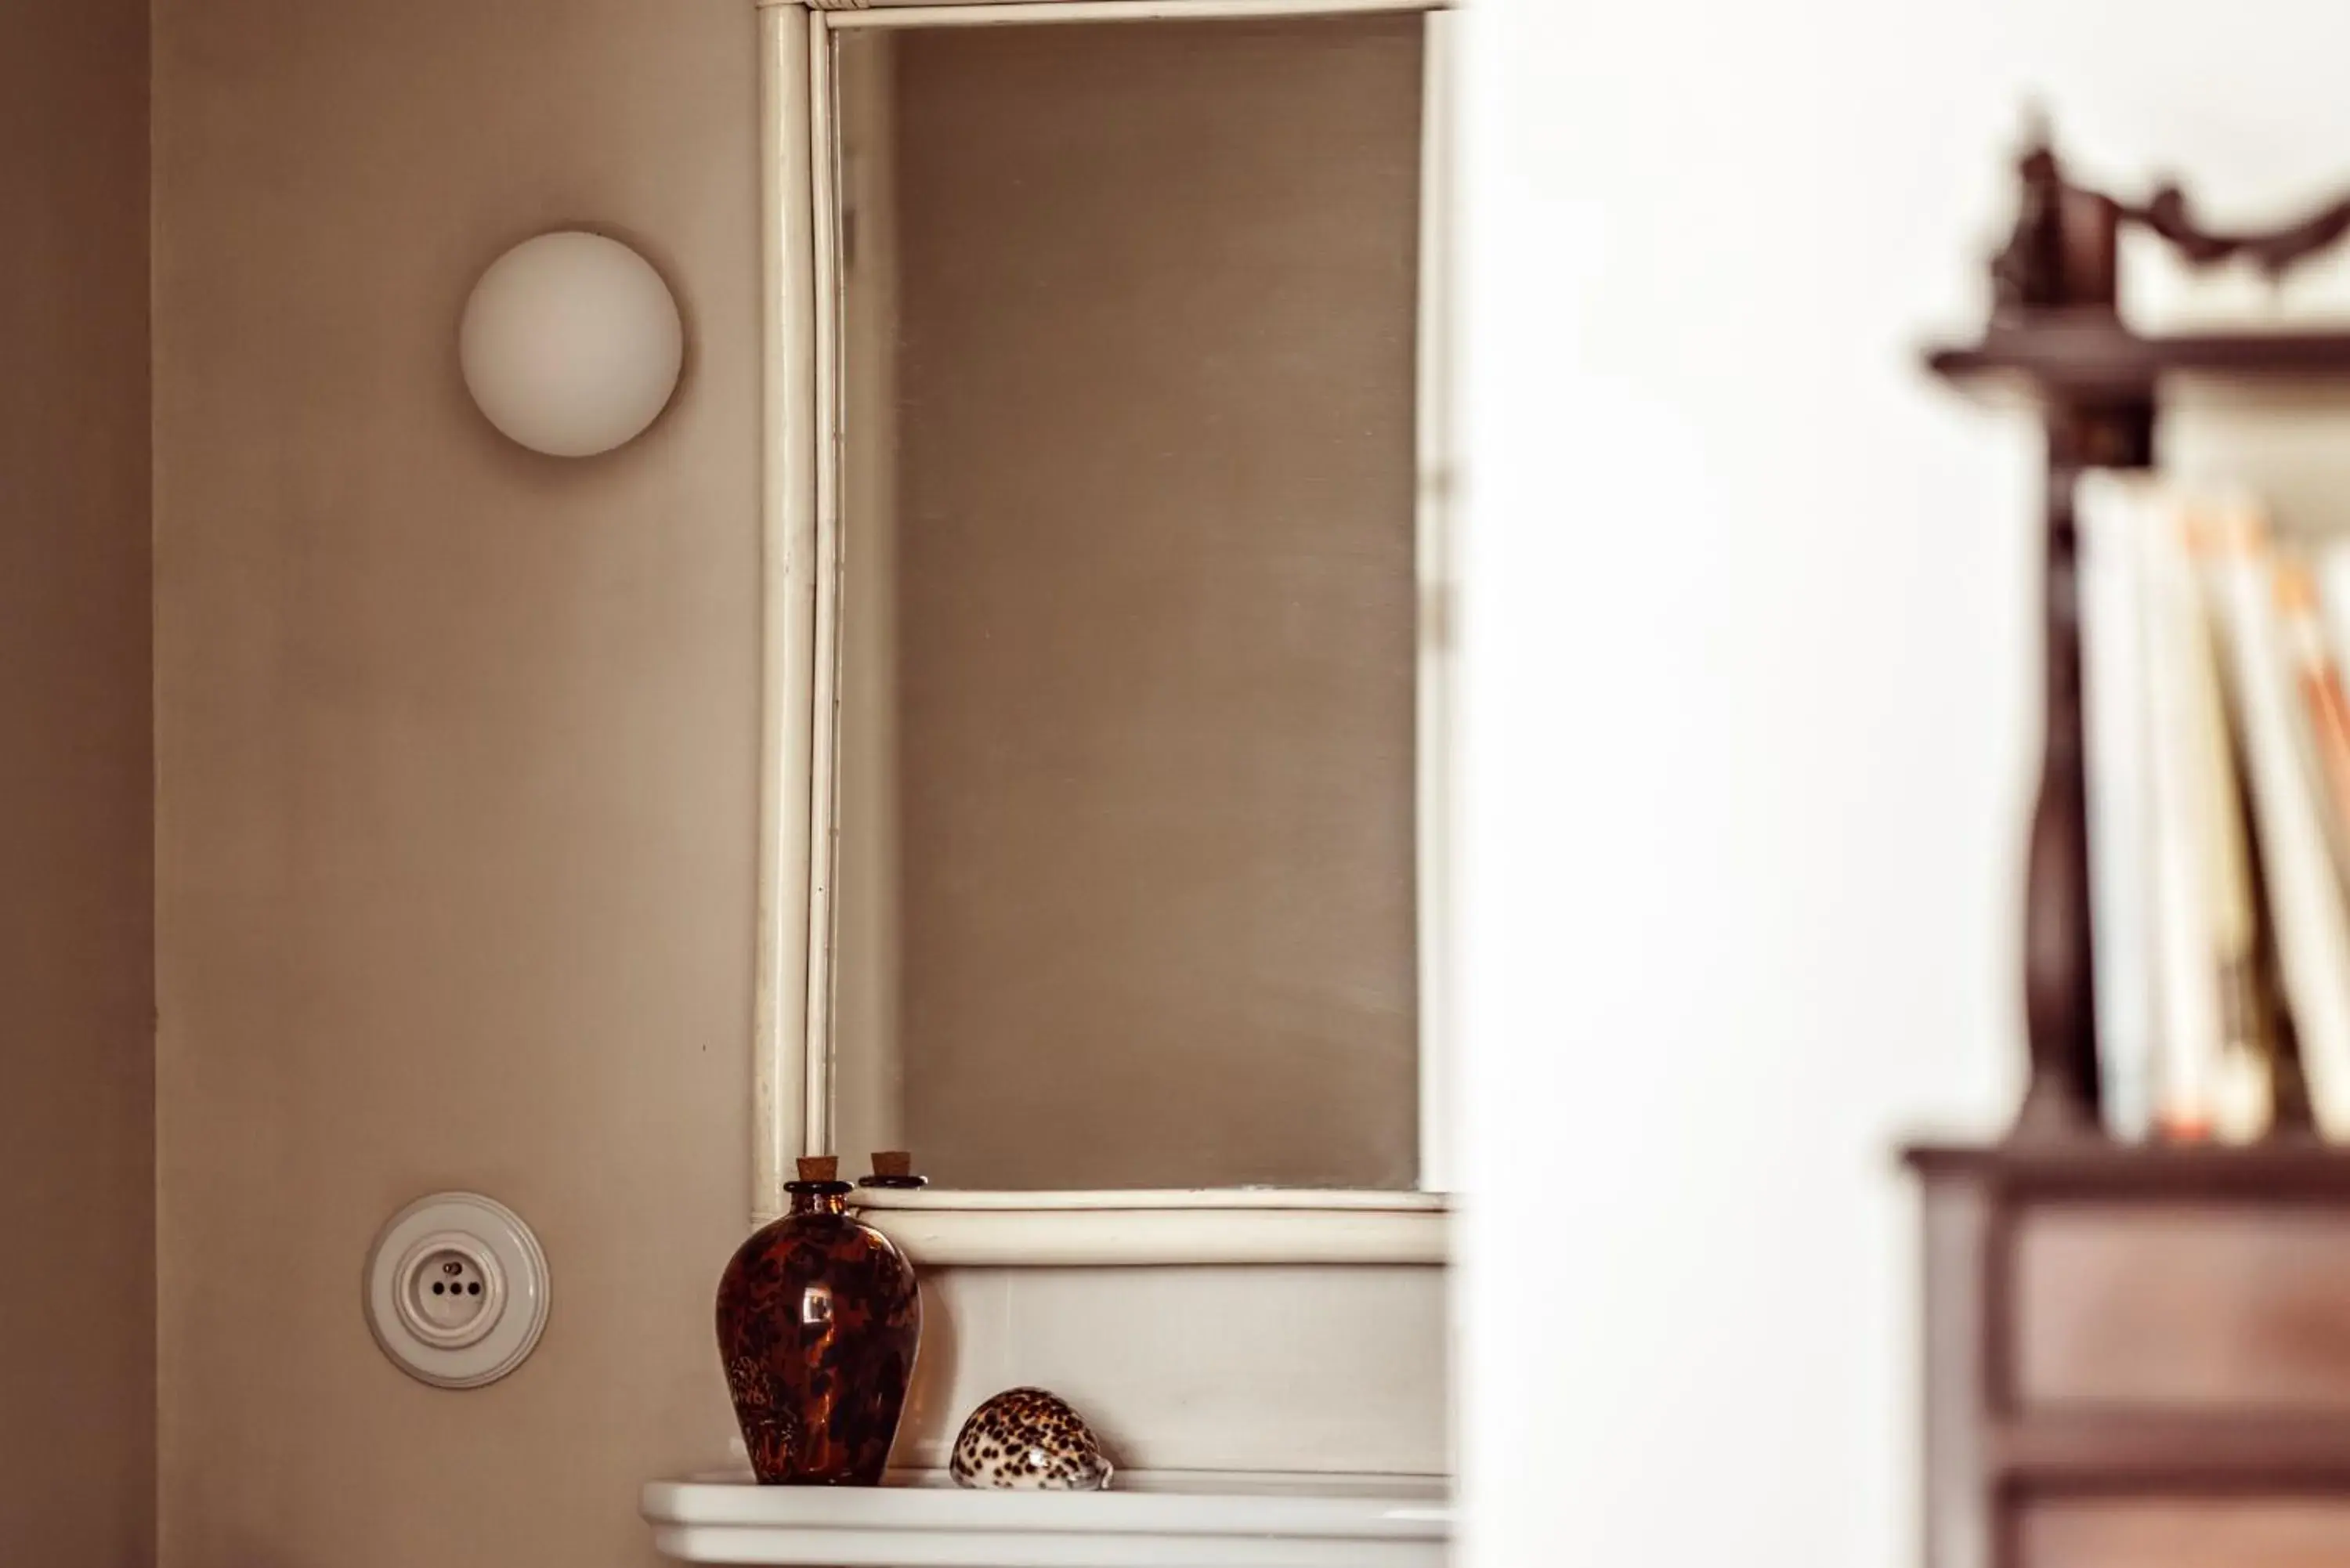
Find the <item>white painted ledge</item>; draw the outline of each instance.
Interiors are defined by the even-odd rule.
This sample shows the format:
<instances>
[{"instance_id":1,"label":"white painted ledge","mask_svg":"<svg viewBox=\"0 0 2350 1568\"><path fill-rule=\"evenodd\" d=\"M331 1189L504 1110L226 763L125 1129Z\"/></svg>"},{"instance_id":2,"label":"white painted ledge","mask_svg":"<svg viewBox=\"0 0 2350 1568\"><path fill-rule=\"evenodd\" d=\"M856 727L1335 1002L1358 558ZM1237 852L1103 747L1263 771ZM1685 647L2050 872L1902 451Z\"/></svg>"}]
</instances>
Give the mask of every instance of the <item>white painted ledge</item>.
<instances>
[{"instance_id":1,"label":"white painted ledge","mask_svg":"<svg viewBox=\"0 0 2350 1568\"><path fill-rule=\"evenodd\" d=\"M1140 1470L1118 1477L1111 1490L1097 1493L973 1491L955 1489L938 1472L892 1477L890 1485L875 1489L759 1487L743 1476L648 1484L640 1506L663 1555L691 1563L855 1568L1442 1568L1455 1520L1449 1485L1442 1478Z\"/></svg>"},{"instance_id":2,"label":"white painted ledge","mask_svg":"<svg viewBox=\"0 0 2350 1568\"><path fill-rule=\"evenodd\" d=\"M1219 18L1451 9L1460 0L754 0L758 9L806 9L824 13L830 26L907 25L869 16L873 13L921 13L918 26L941 14L952 22Z\"/></svg>"},{"instance_id":3,"label":"white painted ledge","mask_svg":"<svg viewBox=\"0 0 2350 1568\"><path fill-rule=\"evenodd\" d=\"M863 1189L850 1199L865 1220L896 1241L918 1266L1056 1267L1289 1264L1444 1266L1451 1257L1451 1201L1445 1194L1349 1190L1234 1189L1020 1192Z\"/></svg>"}]
</instances>

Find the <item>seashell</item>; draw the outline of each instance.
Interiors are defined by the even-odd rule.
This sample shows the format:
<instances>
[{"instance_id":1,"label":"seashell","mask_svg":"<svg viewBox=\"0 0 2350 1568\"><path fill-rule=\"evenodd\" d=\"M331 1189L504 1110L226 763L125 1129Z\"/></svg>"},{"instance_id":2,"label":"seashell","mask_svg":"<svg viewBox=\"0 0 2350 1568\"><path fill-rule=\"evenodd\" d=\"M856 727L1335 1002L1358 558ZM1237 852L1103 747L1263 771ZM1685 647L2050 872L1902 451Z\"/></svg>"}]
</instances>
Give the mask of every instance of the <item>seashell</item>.
<instances>
[{"instance_id":1,"label":"seashell","mask_svg":"<svg viewBox=\"0 0 2350 1568\"><path fill-rule=\"evenodd\" d=\"M965 1489L1087 1490L1107 1489L1113 1470L1090 1427L1066 1400L1042 1388L1018 1387L996 1395L978 1407L965 1422L951 1451L951 1472L955 1484Z\"/></svg>"}]
</instances>

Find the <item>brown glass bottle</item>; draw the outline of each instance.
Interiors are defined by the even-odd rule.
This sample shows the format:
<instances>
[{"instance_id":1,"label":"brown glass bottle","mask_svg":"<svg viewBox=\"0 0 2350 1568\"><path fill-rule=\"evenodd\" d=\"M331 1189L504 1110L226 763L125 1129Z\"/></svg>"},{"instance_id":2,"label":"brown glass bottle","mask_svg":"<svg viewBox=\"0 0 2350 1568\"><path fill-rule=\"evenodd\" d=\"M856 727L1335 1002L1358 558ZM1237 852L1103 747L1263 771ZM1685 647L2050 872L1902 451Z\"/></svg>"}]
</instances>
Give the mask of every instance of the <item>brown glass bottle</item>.
<instances>
[{"instance_id":1,"label":"brown glass bottle","mask_svg":"<svg viewBox=\"0 0 2350 1568\"><path fill-rule=\"evenodd\" d=\"M846 1211L850 1184L836 1179L836 1159L800 1160L800 1180L787 1183L791 1210L744 1241L724 1271L717 1298L716 1326L728 1386L758 1481L767 1484L878 1485L883 1477L920 1339L920 1304L912 1267L892 1241Z\"/></svg>"}]
</instances>

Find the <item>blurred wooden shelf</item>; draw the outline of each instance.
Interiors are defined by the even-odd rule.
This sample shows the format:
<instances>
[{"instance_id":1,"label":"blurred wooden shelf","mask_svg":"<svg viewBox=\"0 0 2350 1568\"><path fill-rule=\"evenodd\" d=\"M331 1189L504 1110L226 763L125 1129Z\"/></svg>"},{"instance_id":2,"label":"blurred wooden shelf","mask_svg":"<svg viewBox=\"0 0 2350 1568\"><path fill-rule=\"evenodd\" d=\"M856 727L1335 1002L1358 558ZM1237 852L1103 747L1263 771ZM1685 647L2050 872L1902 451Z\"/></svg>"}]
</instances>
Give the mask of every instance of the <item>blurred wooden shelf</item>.
<instances>
[{"instance_id":1,"label":"blurred wooden shelf","mask_svg":"<svg viewBox=\"0 0 2350 1568\"><path fill-rule=\"evenodd\" d=\"M1993 325L1974 343L1930 348L1924 358L1932 373L1973 390L2053 405L2153 399L2168 379L2190 378L2261 382L2318 382L2341 379L2350 390L2350 332L2223 332L2142 336L2130 331L2109 311L2088 311L2073 317L2058 312L2021 325Z\"/></svg>"},{"instance_id":2,"label":"blurred wooden shelf","mask_svg":"<svg viewBox=\"0 0 2350 1568\"><path fill-rule=\"evenodd\" d=\"M1918 1178L1924 1207L1929 1563L1931 1568L2068 1568L2120 1562L2241 1565L2350 1561L2350 1150L2303 1137L2243 1147L2133 1145L2080 1132L1977 1143L1919 1141L1904 1147L1901 1160ZM2268 1531L2308 1515L2325 1553L2281 1556ZM2176 1525L2197 1542L2188 1557L2139 1555L2144 1540L2166 1541ZM2238 1512L2213 1511L2212 1499L2231 1500Z\"/></svg>"},{"instance_id":3,"label":"blurred wooden shelf","mask_svg":"<svg viewBox=\"0 0 2350 1568\"><path fill-rule=\"evenodd\" d=\"M2022 971L2030 1073L2011 1137L1996 1144L1913 1144L1902 1156L1922 1189L1928 1568L2267 1568L2350 1562L2350 1153L2299 1133L2248 1147L2132 1146L2103 1137L2095 1010L2075 483L2090 471L2155 468L2162 403L2186 383L2350 389L2350 331L2135 333L2125 323L2120 242L2125 232L2159 238L2192 268L2241 260L2275 278L2350 239L2350 193L2271 231L2229 233L2202 224L2175 186L2135 202L2071 182L2043 134L2018 158L2015 222L1987 267L1992 309L1978 339L1928 350L1925 367L1965 391L2030 410L2043 447L2043 761L2029 836ZM2280 1103L2280 1122L2298 1126L2302 1106Z\"/></svg>"},{"instance_id":4,"label":"blurred wooden shelf","mask_svg":"<svg viewBox=\"0 0 2350 1568\"><path fill-rule=\"evenodd\" d=\"M1985 1468L1995 1483L2012 1489L2113 1492L2174 1489L2200 1491L2250 1487L2266 1490L2332 1490L2350 1485L2350 1417L2274 1415L2080 1414L2041 1413L1992 1425L1985 1434Z\"/></svg>"},{"instance_id":5,"label":"blurred wooden shelf","mask_svg":"<svg viewBox=\"0 0 2350 1568\"><path fill-rule=\"evenodd\" d=\"M2313 1137L2279 1137L2248 1146L2132 1144L2087 1135L1976 1143L1927 1141L1909 1144L1900 1152L1903 1163L1923 1178L1968 1178L2009 1192L2054 1197L2220 1198L2256 1201L2350 1197L2350 1146L2327 1144Z\"/></svg>"}]
</instances>

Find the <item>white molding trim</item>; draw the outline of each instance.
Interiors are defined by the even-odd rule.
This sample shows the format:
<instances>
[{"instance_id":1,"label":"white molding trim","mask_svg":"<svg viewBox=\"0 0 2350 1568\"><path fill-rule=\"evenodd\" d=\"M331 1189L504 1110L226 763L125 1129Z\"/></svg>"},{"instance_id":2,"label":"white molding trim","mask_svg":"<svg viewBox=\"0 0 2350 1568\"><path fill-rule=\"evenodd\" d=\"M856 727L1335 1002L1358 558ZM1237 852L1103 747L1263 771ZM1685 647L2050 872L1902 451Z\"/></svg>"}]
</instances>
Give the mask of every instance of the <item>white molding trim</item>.
<instances>
[{"instance_id":1,"label":"white molding trim","mask_svg":"<svg viewBox=\"0 0 2350 1568\"><path fill-rule=\"evenodd\" d=\"M1453 99L1453 16L1431 12L1424 22L1417 369L1416 591L1419 608L1415 741L1416 913L1419 1028L1419 1186L1440 1191L1455 1186L1451 1147L1452 1079L1457 1062L1457 931L1454 890L1458 850L1456 710L1459 602L1454 496L1456 469L1452 400L1456 372L1454 260L1457 117Z\"/></svg>"},{"instance_id":2,"label":"white molding trim","mask_svg":"<svg viewBox=\"0 0 2350 1568\"><path fill-rule=\"evenodd\" d=\"M882 0L873 8L819 12L830 29L1137 21L1234 20L1351 14L1432 12L1451 8L1451 0L943 0L911 5Z\"/></svg>"},{"instance_id":3,"label":"white molding trim","mask_svg":"<svg viewBox=\"0 0 2350 1568\"><path fill-rule=\"evenodd\" d=\"M1451 1202L1442 1194L1345 1190L1232 1189L1016 1192L860 1189L850 1201L866 1220L897 1242L918 1266L1024 1267L1326 1264L1443 1266L1451 1258Z\"/></svg>"},{"instance_id":4,"label":"white molding trim","mask_svg":"<svg viewBox=\"0 0 2350 1568\"><path fill-rule=\"evenodd\" d=\"M858 13L963 12L952 20L983 23L990 20L1168 19L1185 17L1243 17L1359 12L1430 11L1455 8L1462 0L755 0L759 9L810 10L826 16L833 26L884 26L892 24ZM988 16L986 13L1025 13L1029 15Z\"/></svg>"},{"instance_id":5,"label":"white molding trim","mask_svg":"<svg viewBox=\"0 0 2350 1568\"><path fill-rule=\"evenodd\" d=\"M1248 1188L1224 1189L1136 1189L1029 1190L860 1188L849 1199L855 1207L879 1210L930 1211L975 1210L1045 1212L1110 1210L1124 1211L1311 1210L1320 1211L1430 1213L1445 1211L1451 1204L1449 1195L1400 1189Z\"/></svg>"},{"instance_id":6,"label":"white molding trim","mask_svg":"<svg viewBox=\"0 0 2350 1568\"><path fill-rule=\"evenodd\" d=\"M1388 1568L1432 1568L1448 1561L1458 1512L1450 1477L1123 1469L1107 1493L974 1490L956 1488L940 1471L899 1469L880 1487L761 1487L744 1471L645 1484L639 1505L661 1554L691 1563L749 1564L928 1564L934 1568L971 1568L1008 1563L1122 1564L1131 1568L1241 1568L1272 1563L1379 1564Z\"/></svg>"},{"instance_id":7,"label":"white molding trim","mask_svg":"<svg viewBox=\"0 0 2350 1568\"><path fill-rule=\"evenodd\" d=\"M832 57L822 13L808 16L808 74L813 387L815 414L813 645L807 840L811 846L807 916L807 1002L803 1049L805 1082L803 1148L822 1152L833 1148L832 985L837 953L834 888L838 860L837 809L841 542L839 322L837 120L834 102Z\"/></svg>"},{"instance_id":8,"label":"white molding trim","mask_svg":"<svg viewBox=\"0 0 2350 1568\"><path fill-rule=\"evenodd\" d=\"M760 6L764 313L761 799L754 1057L753 1217L760 1223L780 1212L795 1158L830 1147L834 789L839 593L837 301L834 296L836 163L829 35L858 27L1429 12L1420 323L1419 567L1425 614L1419 690L1424 714L1416 786L1421 820L1422 1184L1442 1186L1451 981L1444 888L1451 808L1449 718L1451 645L1449 265L1450 110L1441 0L786 0ZM1442 1193L1240 1189L1184 1192L894 1193L868 1189L855 1199L921 1264L1097 1266L1201 1263L1446 1263L1450 1255L1450 1203Z\"/></svg>"},{"instance_id":9,"label":"white molding trim","mask_svg":"<svg viewBox=\"0 0 2350 1568\"><path fill-rule=\"evenodd\" d=\"M813 195L811 189L809 74L811 29L799 10L777 8L760 14L763 299L762 633L759 859L756 882L752 1207L774 1208L802 1143L808 1104L804 1043L809 997L812 742L816 441Z\"/></svg>"}]
</instances>

